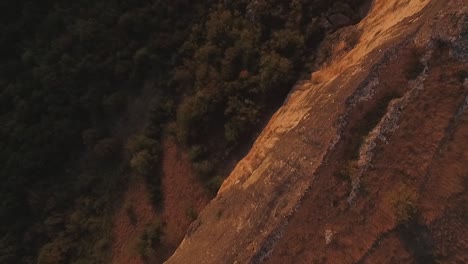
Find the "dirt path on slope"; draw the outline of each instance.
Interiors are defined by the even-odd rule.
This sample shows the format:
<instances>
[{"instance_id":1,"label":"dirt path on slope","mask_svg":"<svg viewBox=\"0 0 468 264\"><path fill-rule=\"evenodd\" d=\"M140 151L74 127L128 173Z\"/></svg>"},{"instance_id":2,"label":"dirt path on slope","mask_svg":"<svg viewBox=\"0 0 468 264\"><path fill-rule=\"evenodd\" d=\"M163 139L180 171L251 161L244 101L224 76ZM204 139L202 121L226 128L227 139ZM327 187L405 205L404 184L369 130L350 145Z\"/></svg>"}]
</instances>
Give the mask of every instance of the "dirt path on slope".
<instances>
[{"instance_id":1,"label":"dirt path on slope","mask_svg":"<svg viewBox=\"0 0 468 264\"><path fill-rule=\"evenodd\" d=\"M184 237L189 225L200 212L209 202L209 196L207 191L197 179L191 168L191 164L187 155L180 150L172 138L168 138L163 141L164 154L163 159L163 168L164 177L162 181L162 187L164 191L164 197L165 199L163 213L163 218L166 224L165 229L165 243L168 248L168 252L173 253Z\"/></svg>"},{"instance_id":2,"label":"dirt path on slope","mask_svg":"<svg viewBox=\"0 0 468 264\"><path fill-rule=\"evenodd\" d=\"M178 148L173 139L169 138L163 141L163 151L162 169L163 173L162 184L164 199L164 204L160 212L156 212L149 198L149 192L144 178L136 176L131 179L127 190L124 195L123 202L115 217L113 234L114 240L112 248L112 264L145 264L136 249L136 245L146 226L159 218L164 224L163 230L164 234L161 248L157 251L159 255L155 263L161 263L171 255L183 239L190 224L209 201L209 194L199 182L193 172L187 155ZM130 209L135 215L133 223L129 216Z\"/></svg>"},{"instance_id":3,"label":"dirt path on slope","mask_svg":"<svg viewBox=\"0 0 468 264\"><path fill-rule=\"evenodd\" d=\"M146 183L144 178L136 176L130 180L128 189L124 195L123 202L115 217L113 234L114 240L112 250L112 264L144 264L136 249L136 244L146 225L157 219L157 215L151 203ZM128 214L129 207L133 211L136 221L132 222Z\"/></svg>"}]
</instances>

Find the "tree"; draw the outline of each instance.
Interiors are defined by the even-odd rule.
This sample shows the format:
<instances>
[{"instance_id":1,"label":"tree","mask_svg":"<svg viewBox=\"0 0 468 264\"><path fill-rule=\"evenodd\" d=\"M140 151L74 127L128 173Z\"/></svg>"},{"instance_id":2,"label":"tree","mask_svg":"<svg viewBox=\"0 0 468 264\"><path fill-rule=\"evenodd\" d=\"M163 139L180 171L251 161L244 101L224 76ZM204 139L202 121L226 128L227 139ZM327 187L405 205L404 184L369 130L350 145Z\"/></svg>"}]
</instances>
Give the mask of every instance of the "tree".
<instances>
[{"instance_id":1,"label":"tree","mask_svg":"<svg viewBox=\"0 0 468 264\"><path fill-rule=\"evenodd\" d=\"M226 141L234 143L238 141L239 138L243 135L254 125L258 123L260 114L261 103L256 103L251 100L247 99L243 99L236 97L231 97L228 101L227 107L224 113L231 118L226 122L224 126L225 132L224 132Z\"/></svg>"},{"instance_id":2,"label":"tree","mask_svg":"<svg viewBox=\"0 0 468 264\"><path fill-rule=\"evenodd\" d=\"M105 160L109 160L118 157L120 153L120 148L121 146L119 140L115 138L105 138L99 141L98 141L94 147L94 151L96 155L100 158Z\"/></svg>"},{"instance_id":3,"label":"tree","mask_svg":"<svg viewBox=\"0 0 468 264\"><path fill-rule=\"evenodd\" d=\"M65 260L65 255L64 248L62 248L66 245L60 243L63 243L59 241L55 241L44 245L40 250L37 263L40 264L56 264L63 263Z\"/></svg>"},{"instance_id":4,"label":"tree","mask_svg":"<svg viewBox=\"0 0 468 264\"><path fill-rule=\"evenodd\" d=\"M126 146L127 150L132 154L134 154L144 150L148 151L151 154L155 154L159 152L159 144L156 140L146 136L147 135L141 134L136 134L129 138L129 139Z\"/></svg>"},{"instance_id":5,"label":"tree","mask_svg":"<svg viewBox=\"0 0 468 264\"><path fill-rule=\"evenodd\" d=\"M283 57L275 52L271 52L262 55L260 63L260 75L261 87L263 90L264 94L275 94L275 92L280 92L288 90L290 88L286 86L291 83L294 77L292 63L288 59Z\"/></svg>"},{"instance_id":6,"label":"tree","mask_svg":"<svg viewBox=\"0 0 468 264\"><path fill-rule=\"evenodd\" d=\"M139 254L146 260L148 260L155 255L156 247L161 243L162 239L162 226L159 221L155 221L148 225L145 229L141 235L139 240L136 246Z\"/></svg>"},{"instance_id":7,"label":"tree","mask_svg":"<svg viewBox=\"0 0 468 264\"><path fill-rule=\"evenodd\" d=\"M402 224L405 225L411 222L414 218L417 212L416 202L417 200L417 196L415 190L410 189L408 186L404 185L397 191L392 194L391 201L398 224Z\"/></svg>"},{"instance_id":8,"label":"tree","mask_svg":"<svg viewBox=\"0 0 468 264\"><path fill-rule=\"evenodd\" d=\"M149 153L149 151L145 150L141 150L133 155L130 162L131 167L138 173L141 175L148 175L151 171L153 167L153 164L157 161L157 157L154 156Z\"/></svg>"},{"instance_id":9,"label":"tree","mask_svg":"<svg viewBox=\"0 0 468 264\"><path fill-rule=\"evenodd\" d=\"M293 61L299 60L303 56L304 44L304 40L303 36L300 31L296 30L285 29L274 32L270 44L273 50L282 56L293 59Z\"/></svg>"}]
</instances>

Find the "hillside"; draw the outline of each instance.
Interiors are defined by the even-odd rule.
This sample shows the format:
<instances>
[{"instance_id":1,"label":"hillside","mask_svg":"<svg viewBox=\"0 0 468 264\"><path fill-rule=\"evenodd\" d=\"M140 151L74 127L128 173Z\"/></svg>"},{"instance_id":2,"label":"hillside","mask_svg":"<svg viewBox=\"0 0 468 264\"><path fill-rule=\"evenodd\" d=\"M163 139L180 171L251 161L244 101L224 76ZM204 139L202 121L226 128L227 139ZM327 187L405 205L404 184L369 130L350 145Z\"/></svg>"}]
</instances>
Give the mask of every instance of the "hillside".
<instances>
[{"instance_id":1,"label":"hillside","mask_svg":"<svg viewBox=\"0 0 468 264\"><path fill-rule=\"evenodd\" d=\"M192 225L182 243L167 263L464 263L468 261L467 223L468 127L468 52L468 1L375 0L367 16L358 25L345 28L326 38L321 48L329 50L333 58L324 60L319 71L313 72L310 80L296 85L283 106L275 113L246 156L236 166L215 197ZM355 41L356 32L362 33Z\"/></svg>"},{"instance_id":2,"label":"hillside","mask_svg":"<svg viewBox=\"0 0 468 264\"><path fill-rule=\"evenodd\" d=\"M3 0L0 6L0 264L39 264L282 263L468 263L468 189L468 0L194 0L161 0L59 1Z\"/></svg>"},{"instance_id":3,"label":"hillside","mask_svg":"<svg viewBox=\"0 0 468 264\"><path fill-rule=\"evenodd\" d=\"M359 22L366 13L369 5L369 0L345 0L333 2L322 0L197 1L175 0L168 1L116 0L110 1L4 0L0 5L0 263L110 263L119 261L134 263L160 263L170 256L182 239L190 223L218 190L223 181L251 145L271 116L283 102L296 81L304 79L324 60L329 60L330 54L319 48L324 39L345 27Z\"/></svg>"}]
</instances>

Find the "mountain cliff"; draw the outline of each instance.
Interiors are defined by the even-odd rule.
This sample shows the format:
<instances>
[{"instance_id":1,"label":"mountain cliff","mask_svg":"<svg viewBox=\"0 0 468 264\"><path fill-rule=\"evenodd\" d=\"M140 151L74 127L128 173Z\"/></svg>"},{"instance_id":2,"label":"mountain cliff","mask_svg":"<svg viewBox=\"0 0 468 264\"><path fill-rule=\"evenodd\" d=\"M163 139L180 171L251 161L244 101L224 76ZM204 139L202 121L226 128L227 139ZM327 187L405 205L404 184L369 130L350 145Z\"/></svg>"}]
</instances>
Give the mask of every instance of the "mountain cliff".
<instances>
[{"instance_id":1,"label":"mountain cliff","mask_svg":"<svg viewBox=\"0 0 468 264\"><path fill-rule=\"evenodd\" d=\"M192 224L179 248L166 263L430 263L468 263L468 196L467 192L468 152L468 2L464 0L375 0L368 14L359 24L341 29L326 39L320 48L323 58L309 80L297 84L282 107L275 113L244 159L240 161L223 184L217 195Z\"/></svg>"}]
</instances>

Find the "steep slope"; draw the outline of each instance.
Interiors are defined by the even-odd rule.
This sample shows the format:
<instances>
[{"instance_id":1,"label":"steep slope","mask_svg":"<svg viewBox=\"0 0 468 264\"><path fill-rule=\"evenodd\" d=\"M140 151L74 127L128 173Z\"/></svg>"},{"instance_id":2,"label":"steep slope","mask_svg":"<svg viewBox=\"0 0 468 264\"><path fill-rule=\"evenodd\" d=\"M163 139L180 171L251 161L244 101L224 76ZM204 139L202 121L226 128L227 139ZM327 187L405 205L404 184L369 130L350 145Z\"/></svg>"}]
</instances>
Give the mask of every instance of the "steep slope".
<instances>
[{"instance_id":1,"label":"steep slope","mask_svg":"<svg viewBox=\"0 0 468 264\"><path fill-rule=\"evenodd\" d=\"M207 192L199 182L191 168L189 158L175 143L173 138L169 137L163 141L162 178L162 188L165 204L160 208L155 208L150 199L149 187L143 176L131 175L127 190L123 196L123 201L120 208L116 213L113 225L113 234L112 257L111 263L115 264L124 263L130 264L151 263L161 263L169 257L183 238L187 228L201 210L209 201ZM151 250L145 260L141 254L143 250L138 247L143 235L150 226L161 223L162 236L157 246Z\"/></svg>"},{"instance_id":2,"label":"steep slope","mask_svg":"<svg viewBox=\"0 0 468 264\"><path fill-rule=\"evenodd\" d=\"M117 211L114 222L113 234L112 257L112 263L117 264L121 263L132 264L142 264L144 262L139 255L136 246L141 235L145 231L145 227L150 224L158 218L149 198L148 190L143 177L134 176L124 196L122 207Z\"/></svg>"},{"instance_id":3,"label":"steep slope","mask_svg":"<svg viewBox=\"0 0 468 264\"><path fill-rule=\"evenodd\" d=\"M164 229L164 237L163 242L167 248L168 253L164 256L166 260L174 251L183 238L186 230L194 219L209 201L209 194L202 184L198 180L192 170L190 161L188 157L176 144L172 138L168 138L163 143L164 147L163 168L163 175L162 184L165 203L163 209L163 219L165 224Z\"/></svg>"},{"instance_id":4,"label":"steep slope","mask_svg":"<svg viewBox=\"0 0 468 264\"><path fill-rule=\"evenodd\" d=\"M444 261L451 263L467 261L467 176L468 172L467 127L468 82L467 77L468 9L466 0L439 1L419 0L375 0L368 16L358 25L338 32L328 40L327 48L333 57L325 60L322 70L314 73L310 81L297 85L282 108L274 115L248 154L236 167L221 188L217 196L192 225L181 245L167 263L400 263Z\"/></svg>"}]
</instances>

